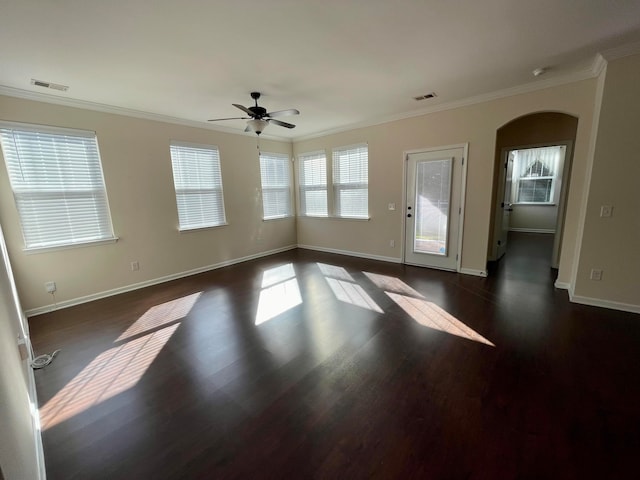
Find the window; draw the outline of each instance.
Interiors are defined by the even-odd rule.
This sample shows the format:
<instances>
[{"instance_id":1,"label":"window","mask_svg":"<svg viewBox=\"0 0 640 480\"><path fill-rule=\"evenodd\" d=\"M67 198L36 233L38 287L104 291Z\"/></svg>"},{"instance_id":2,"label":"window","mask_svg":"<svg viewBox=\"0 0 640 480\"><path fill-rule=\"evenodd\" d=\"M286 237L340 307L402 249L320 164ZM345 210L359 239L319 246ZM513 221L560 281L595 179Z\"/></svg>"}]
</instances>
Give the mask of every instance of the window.
<instances>
[{"instance_id":1,"label":"window","mask_svg":"<svg viewBox=\"0 0 640 480\"><path fill-rule=\"evenodd\" d=\"M198 146L173 142L170 147L177 204L180 230L188 230L222 225L226 224L224 206L220 159L217 147L213 146Z\"/></svg>"},{"instance_id":2,"label":"window","mask_svg":"<svg viewBox=\"0 0 640 480\"><path fill-rule=\"evenodd\" d=\"M289 158L286 154L260 153L260 165L262 189L263 209L264 219L282 218L291 215L291 199Z\"/></svg>"},{"instance_id":3,"label":"window","mask_svg":"<svg viewBox=\"0 0 640 480\"><path fill-rule=\"evenodd\" d=\"M0 128L0 139L10 181L21 223L26 250L74 245L107 240L115 240L112 227L101 164L95 132L18 125L2 124Z\"/></svg>"},{"instance_id":4,"label":"window","mask_svg":"<svg viewBox=\"0 0 640 480\"><path fill-rule=\"evenodd\" d=\"M556 188L564 159L565 146L546 147L518 150L512 152L514 161L513 172L512 203L527 203L550 204L557 202L556 194L559 193L559 188Z\"/></svg>"},{"instance_id":5,"label":"window","mask_svg":"<svg viewBox=\"0 0 640 480\"><path fill-rule=\"evenodd\" d=\"M336 217L368 218L368 148L366 144L357 146L333 149L333 174L334 206Z\"/></svg>"},{"instance_id":6,"label":"window","mask_svg":"<svg viewBox=\"0 0 640 480\"><path fill-rule=\"evenodd\" d=\"M311 216L328 216L327 199L327 184L326 157L324 151L304 154L299 156L299 173L300 177L299 181L300 201L301 214Z\"/></svg>"}]
</instances>

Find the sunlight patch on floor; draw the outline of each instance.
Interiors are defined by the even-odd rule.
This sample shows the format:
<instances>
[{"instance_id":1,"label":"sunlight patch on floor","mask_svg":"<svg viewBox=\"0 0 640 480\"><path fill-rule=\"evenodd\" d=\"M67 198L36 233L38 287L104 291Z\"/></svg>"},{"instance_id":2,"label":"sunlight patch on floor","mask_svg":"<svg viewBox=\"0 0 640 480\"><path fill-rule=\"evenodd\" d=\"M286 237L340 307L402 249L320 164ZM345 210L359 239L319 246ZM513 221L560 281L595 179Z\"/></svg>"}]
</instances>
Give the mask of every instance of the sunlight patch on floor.
<instances>
[{"instance_id":1,"label":"sunlight patch on floor","mask_svg":"<svg viewBox=\"0 0 640 480\"><path fill-rule=\"evenodd\" d=\"M293 268L293 264L289 263L278 267L274 267L266 270L263 273L261 288L265 288L295 277L295 273Z\"/></svg>"},{"instance_id":2,"label":"sunlight patch on floor","mask_svg":"<svg viewBox=\"0 0 640 480\"><path fill-rule=\"evenodd\" d=\"M346 269L342 267L326 264L321 263L317 263L318 266L322 274L326 277L332 277L337 279L351 282L355 282L352 276L348 273Z\"/></svg>"},{"instance_id":3,"label":"sunlight patch on floor","mask_svg":"<svg viewBox=\"0 0 640 480\"><path fill-rule=\"evenodd\" d=\"M425 300L401 295L391 292L384 292L410 316L418 323L424 326L474 341L495 347L495 345L459 320L435 304Z\"/></svg>"},{"instance_id":4,"label":"sunlight patch on floor","mask_svg":"<svg viewBox=\"0 0 640 480\"><path fill-rule=\"evenodd\" d=\"M199 292L154 306L148 310L122 334L118 337L117 341L121 341L130 338L173 322L185 318L196 303L202 292Z\"/></svg>"},{"instance_id":5,"label":"sunlight patch on floor","mask_svg":"<svg viewBox=\"0 0 640 480\"><path fill-rule=\"evenodd\" d=\"M136 385L164 346L175 332L180 324L173 324L155 332L135 339L104 351L98 356L76 376L59 392L40 409L41 426L43 431L56 425Z\"/></svg>"},{"instance_id":6,"label":"sunlight patch on floor","mask_svg":"<svg viewBox=\"0 0 640 480\"><path fill-rule=\"evenodd\" d=\"M424 298L424 296L401 280L395 277L367 272L363 272L366 277L380 289L386 291L390 291L396 293L420 298Z\"/></svg>"},{"instance_id":7,"label":"sunlight patch on floor","mask_svg":"<svg viewBox=\"0 0 640 480\"><path fill-rule=\"evenodd\" d=\"M383 313L383 311L359 284L353 283L333 278L326 278L327 281L331 289L338 300L347 303L363 308L380 313Z\"/></svg>"},{"instance_id":8,"label":"sunlight patch on floor","mask_svg":"<svg viewBox=\"0 0 640 480\"><path fill-rule=\"evenodd\" d=\"M292 308L302 303L302 299L299 287L292 264L287 264L282 266L266 270L263 274L262 284L263 288L260 294L256 316L255 325L261 324L274 318Z\"/></svg>"}]
</instances>

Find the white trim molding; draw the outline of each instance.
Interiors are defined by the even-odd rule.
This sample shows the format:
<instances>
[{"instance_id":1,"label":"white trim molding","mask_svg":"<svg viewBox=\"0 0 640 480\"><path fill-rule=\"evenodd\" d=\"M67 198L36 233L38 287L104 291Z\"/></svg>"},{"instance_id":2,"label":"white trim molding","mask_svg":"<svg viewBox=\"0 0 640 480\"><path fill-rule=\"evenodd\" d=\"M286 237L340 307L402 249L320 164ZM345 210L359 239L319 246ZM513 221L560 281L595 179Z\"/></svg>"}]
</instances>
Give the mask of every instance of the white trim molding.
<instances>
[{"instance_id":1,"label":"white trim molding","mask_svg":"<svg viewBox=\"0 0 640 480\"><path fill-rule=\"evenodd\" d=\"M559 282L557 279L554 283L554 287L558 289L569 290L570 290L571 286L569 283L565 282Z\"/></svg>"},{"instance_id":2,"label":"white trim molding","mask_svg":"<svg viewBox=\"0 0 640 480\"><path fill-rule=\"evenodd\" d=\"M571 302L574 303L610 309L627 312L640 314L640 305L629 304L583 296L574 295L570 289L569 297Z\"/></svg>"},{"instance_id":3,"label":"white trim molding","mask_svg":"<svg viewBox=\"0 0 640 480\"><path fill-rule=\"evenodd\" d=\"M469 275L481 277L487 277L489 273L485 270L481 270L466 268L461 268L459 273L466 274L464 275Z\"/></svg>"},{"instance_id":4,"label":"white trim molding","mask_svg":"<svg viewBox=\"0 0 640 480\"><path fill-rule=\"evenodd\" d=\"M343 255L354 257L381 261L400 264L402 262L401 258L393 257L382 256L358 252L315 246L302 244L298 244L297 247L303 249L322 252Z\"/></svg>"},{"instance_id":5,"label":"white trim molding","mask_svg":"<svg viewBox=\"0 0 640 480\"><path fill-rule=\"evenodd\" d=\"M205 272L275 254L280 253L297 248L296 244L287 246L234 259L223 261L216 264L205 266L190 270L169 275L101 292L56 303L55 305L48 305L32 309L25 311L25 316L30 317L73 306L131 291L151 286Z\"/></svg>"},{"instance_id":6,"label":"white trim molding","mask_svg":"<svg viewBox=\"0 0 640 480\"><path fill-rule=\"evenodd\" d=\"M527 233L551 234L555 234L556 230L554 229L542 229L524 228L510 227L508 231Z\"/></svg>"},{"instance_id":7,"label":"white trim molding","mask_svg":"<svg viewBox=\"0 0 640 480\"><path fill-rule=\"evenodd\" d=\"M192 120L116 106L51 94L26 90L8 86L0 85L0 95L34 101L75 108L148 120L203 129L244 136L253 136L254 132L246 133L236 129L215 124ZM292 143L292 139L284 137L267 134L263 134L259 137L280 141Z\"/></svg>"}]
</instances>

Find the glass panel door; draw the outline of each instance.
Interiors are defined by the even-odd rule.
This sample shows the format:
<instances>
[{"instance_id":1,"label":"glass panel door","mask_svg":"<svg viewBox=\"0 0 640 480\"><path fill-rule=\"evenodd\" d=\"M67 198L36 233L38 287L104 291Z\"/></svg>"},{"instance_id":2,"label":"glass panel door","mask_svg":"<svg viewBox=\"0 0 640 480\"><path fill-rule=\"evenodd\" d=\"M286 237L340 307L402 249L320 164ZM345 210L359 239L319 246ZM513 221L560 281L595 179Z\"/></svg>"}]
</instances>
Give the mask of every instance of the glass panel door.
<instances>
[{"instance_id":1,"label":"glass panel door","mask_svg":"<svg viewBox=\"0 0 640 480\"><path fill-rule=\"evenodd\" d=\"M448 256L448 227L450 215L450 206L452 159L439 159L419 161L416 166L415 204L415 225L413 243L413 252Z\"/></svg>"}]
</instances>

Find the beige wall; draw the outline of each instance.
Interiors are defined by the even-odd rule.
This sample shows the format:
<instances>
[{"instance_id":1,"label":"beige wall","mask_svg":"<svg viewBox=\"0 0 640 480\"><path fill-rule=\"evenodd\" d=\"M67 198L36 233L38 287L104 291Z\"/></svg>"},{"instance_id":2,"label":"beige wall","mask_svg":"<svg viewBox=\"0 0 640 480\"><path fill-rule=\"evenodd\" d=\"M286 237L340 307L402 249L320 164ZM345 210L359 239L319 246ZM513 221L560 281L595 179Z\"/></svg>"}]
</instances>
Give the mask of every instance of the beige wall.
<instances>
[{"instance_id":1,"label":"beige wall","mask_svg":"<svg viewBox=\"0 0 640 480\"><path fill-rule=\"evenodd\" d=\"M510 228L518 230L540 230L555 231L556 225L558 205L545 205L541 206L533 205L513 205L513 210L510 217Z\"/></svg>"},{"instance_id":2,"label":"beige wall","mask_svg":"<svg viewBox=\"0 0 640 480\"><path fill-rule=\"evenodd\" d=\"M374 256L401 258L401 243L403 223L403 151L469 142L469 150L462 262L462 269L483 271L486 267L492 200L496 133L499 128L514 119L533 112L552 111L567 113L578 117L578 125L560 266L559 281L569 282L577 237L578 217L583 190L587 156L594 104L596 80L592 79L440 112L294 143L295 155L324 148L329 156L333 147L365 142L369 144L369 160L370 222L330 219L300 218L298 222L298 243L322 248L364 253ZM396 203L397 211L387 211L387 204ZM395 240L395 248L388 247L391 239Z\"/></svg>"},{"instance_id":3,"label":"beige wall","mask_svg":"<svg viewBox=\"0 0 640 480\"><path fill-rule=\"evenodd\" d=\"M262 221L262 212L259 164L255 137L231 134L196 128L0 96L0 120L58 126L96 131L115 234L120 238L117 243L37 253L25 254L20 225L4 163L0 167L0 215L24 308L28 310L51 304L52 298L44 290L44 281L55 281L57 285L56 301L63 302L173 275L296 244L295 218L267 221ZM179 233L177 212L169 150L170 140L216 145L220 151L226 213L229 226ZM261 139L261 150L291 154L291 143ZM129 271L131 261L139 261L140 271Z\"/></svg>"},{"instance_id":4,"label":"beige wall","mask_svg":"<svg viewBox=\"0 0 640 480\"><path fill-rule=\"evenodd\" d=\"M33 374L26 360L21 359L17 344L18 336L23 337L19 308L13 294L11 272L10 267L1 251L0 252L0 466L6 479L39 479L38 453L36 447L38 431L36 431L31 413L31 390L29 386ZM1 228L0 228L0 251L5 248Z\"/></svg>"},{"instance_id":5,"label":"beige wall","mask_svg":"<svg viewBox=\"0 0 640 480\"><path fill-rule=\"evenodd\" d=\"M640 165L640 54L609 62L607 68L595 147L595 151L582 242L574 291L576 296L635 306L640 311L640 197L639 193ZM600 218L600 208L603 204L615 207L611 218ZM593 281L589 279L591 268L603 269L602 281Z\"/></svg>"}]
</instances>

